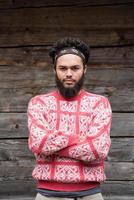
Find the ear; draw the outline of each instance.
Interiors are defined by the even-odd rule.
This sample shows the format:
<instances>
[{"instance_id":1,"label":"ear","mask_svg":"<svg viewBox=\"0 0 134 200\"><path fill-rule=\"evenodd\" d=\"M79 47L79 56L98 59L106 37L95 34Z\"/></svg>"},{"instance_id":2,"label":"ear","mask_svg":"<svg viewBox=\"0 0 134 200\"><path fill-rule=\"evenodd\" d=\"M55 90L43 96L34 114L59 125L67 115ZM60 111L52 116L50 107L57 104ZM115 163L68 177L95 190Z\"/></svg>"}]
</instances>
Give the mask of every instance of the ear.
<instances>
[{"instance_id":1,"label":"ear","mask_svg":"<svg viewBox=\"0 0 134 200\"><path fill-rule=\"evenodd\" d=\"M84 65L84 75L86 73L87 69L87 65Z\"/></svg>"}]
</instances>

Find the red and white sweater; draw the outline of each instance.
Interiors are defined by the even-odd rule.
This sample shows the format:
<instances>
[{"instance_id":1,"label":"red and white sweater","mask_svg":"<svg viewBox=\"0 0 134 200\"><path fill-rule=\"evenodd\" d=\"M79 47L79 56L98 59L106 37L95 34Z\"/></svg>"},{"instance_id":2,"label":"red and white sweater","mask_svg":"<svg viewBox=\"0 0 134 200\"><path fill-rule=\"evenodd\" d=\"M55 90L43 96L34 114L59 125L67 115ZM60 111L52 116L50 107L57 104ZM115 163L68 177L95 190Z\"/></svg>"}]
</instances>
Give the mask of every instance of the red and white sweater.
<instances>
[{"instance_id":1,"label":"red and white sweater","mask_svg":"<svg viewBox=\"0 0 134 200\"><path fill-rule=\"evenodd\" d=\"M36 158L36 165L32 174L35 179L38 180L38 188L50 189L55 190L73 191L89 189L95 184L99 183L105 180L104 165L104 161L108 154L111 142L110 139L110 134L111 118L112 114L110 105L108 100L106 97L86 92L85 90L81 90L78 96L68 100L63 98L58 91L43 95L36 96L30 100L28 107L28 127L30 132L28 141L30 150L33 152Z\"/></svg>"}]
</instances>

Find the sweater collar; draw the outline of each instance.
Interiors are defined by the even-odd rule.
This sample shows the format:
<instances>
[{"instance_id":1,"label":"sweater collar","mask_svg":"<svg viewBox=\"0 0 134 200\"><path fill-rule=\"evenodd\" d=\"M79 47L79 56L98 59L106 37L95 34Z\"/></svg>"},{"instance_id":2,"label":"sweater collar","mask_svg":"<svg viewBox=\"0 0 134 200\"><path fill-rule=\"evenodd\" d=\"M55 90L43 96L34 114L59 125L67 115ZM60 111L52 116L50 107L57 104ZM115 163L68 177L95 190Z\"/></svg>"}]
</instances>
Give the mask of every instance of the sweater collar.
<instances>
[{"instance_id":1,"label":"sweater collar","mask_svg":"<svg viewBox=\"0 0 134 200\"><path fill-rule=\"evenodd\" d=\"M81 97L82 97L84 93L84 89L81 89L77 95L71 98L66 98L61 95L59 91L60 90L56 90L56 93L55 93L58 98L59 99L65 101L73 101L77 100Z\"/></svg>"}]
</instances>

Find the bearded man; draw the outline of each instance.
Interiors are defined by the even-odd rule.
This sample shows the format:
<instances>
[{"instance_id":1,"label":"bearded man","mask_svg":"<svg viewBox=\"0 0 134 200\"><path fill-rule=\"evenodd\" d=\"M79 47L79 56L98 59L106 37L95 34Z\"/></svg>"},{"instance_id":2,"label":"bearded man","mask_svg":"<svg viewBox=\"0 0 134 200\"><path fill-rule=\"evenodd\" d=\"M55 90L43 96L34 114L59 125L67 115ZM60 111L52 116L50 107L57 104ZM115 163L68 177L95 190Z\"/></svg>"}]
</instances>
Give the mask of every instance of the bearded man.
<instances>
[{"instance_id":1,"label":"bearded man","mask_svg":"<svg viewBox=\"0 0 134 200\"><path fill-rule=\"evenodd\" d=\"M33 97L30 101L28 107L28 118L29 138L28 142L30 150L34 153L36 160L36 165L32 174L37 181L37 191L36 200L58 200L73 199L78 200L81 198L84 200L103 200L100 187L100 183L104 181L106 178L104 171L104 161L108 154L111 142L110 137L111 118L112 114L111 107L107 98L103 96L91 93L83 89L84 78L87 70L87 65L90 53L88 45L79 39L73 38L63 38L55 43L52 47L50 52L50 56L53 62L56 83L57 89L54 91L47 94L43 94Z\"/></svg>"}]
</instances>

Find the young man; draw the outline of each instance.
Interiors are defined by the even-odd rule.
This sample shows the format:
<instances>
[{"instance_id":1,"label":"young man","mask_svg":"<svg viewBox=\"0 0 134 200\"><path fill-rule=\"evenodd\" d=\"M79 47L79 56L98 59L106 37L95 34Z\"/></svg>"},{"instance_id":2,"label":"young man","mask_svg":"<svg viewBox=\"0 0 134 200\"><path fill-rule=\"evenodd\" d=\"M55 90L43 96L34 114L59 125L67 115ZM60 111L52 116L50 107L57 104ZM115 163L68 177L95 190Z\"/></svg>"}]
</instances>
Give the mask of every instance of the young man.
<instances>
[{"instance_id":1,"label":"young man","mask_svg":"<svg viewBox=\"0 0 134 200\"><path fill-rule=\"evenodd\" d=\"M36 165L32 175L37 181L37 193L36 200L46 200L52 198L54 200L58 198L67 198L78 199L83 197L83 200L101 200L103 199L100 188L100 183L105 180L104 167L104 161L109 151L110 145L111 108L108 99L103 96L90 93L86 91L82 88L85 74L87 69L87 64L89 57L89 48L84 42L73 38L64 38L64 39L57 41L53 46L50 53L54 66L54 71L56 80L57 90L50 93L36 96L30 100L28 107L28 125L30 134L29 137L29 147L36 157Z\"/></svg>"}]
</instances>

